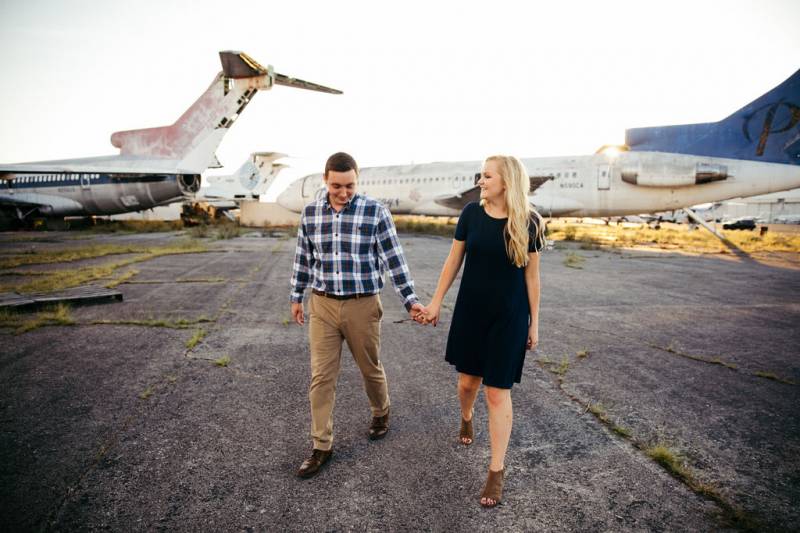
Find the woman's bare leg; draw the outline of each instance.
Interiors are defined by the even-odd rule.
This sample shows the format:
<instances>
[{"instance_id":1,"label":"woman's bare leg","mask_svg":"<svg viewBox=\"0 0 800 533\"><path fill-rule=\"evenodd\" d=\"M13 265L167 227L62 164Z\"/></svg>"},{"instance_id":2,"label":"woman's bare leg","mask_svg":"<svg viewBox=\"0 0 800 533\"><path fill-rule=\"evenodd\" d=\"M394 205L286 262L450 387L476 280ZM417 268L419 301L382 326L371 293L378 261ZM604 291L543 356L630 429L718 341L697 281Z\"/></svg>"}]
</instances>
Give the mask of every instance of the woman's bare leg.
<instances>
[{"instance_id":1,"label":"woman's bare leg","mask_svg":"<svg viewBox=\"0 0 800 533\"><path fill-rule=\"evenodd\" d=\"M480 386L482 378L462 373L458 373L458 394L461 410L461 415L464 420L468 421L472 419L473 413L473 408ZM472 439L462 438L463 444L470 444Z\"/></svg>"},{"instance_id":2,"label":"woman's bare leg","mask_svg":"<svg viewBox=\"0 0 800 533\"><path fill-rule=\"evenodd\" d=\"M499 471L504 468L504 460L510 437L512 426L513 412L510 389L503 389L485 386L485 394L487 402L489 415L489 428L491 447L491 455L490 470ZM492 505L497 503L490 499L482 498L481 503Z\"/></svg>"}]
</instances>

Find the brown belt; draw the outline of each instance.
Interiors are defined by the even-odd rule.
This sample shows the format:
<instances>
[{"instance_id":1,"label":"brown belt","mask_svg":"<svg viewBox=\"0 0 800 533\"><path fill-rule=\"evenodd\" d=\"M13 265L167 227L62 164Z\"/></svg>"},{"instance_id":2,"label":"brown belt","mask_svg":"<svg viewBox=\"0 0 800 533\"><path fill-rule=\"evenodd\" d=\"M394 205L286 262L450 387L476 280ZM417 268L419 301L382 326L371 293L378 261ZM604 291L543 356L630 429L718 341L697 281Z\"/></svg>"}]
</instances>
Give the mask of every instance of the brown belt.
<instances>
[{"instance_id":1,"label":"brown belt","mask_svg":"<svg viewBox=\"0 0 800 533\"><path fill-rule=\"evenodd\" d=\"M330 293L326 293L312 288L312 293L316 295L328 298L339 300L357 299L360 298L370 297L375 295L375 293L363 293L359 294L339 295Z\"/></svg>"}]
</instances>

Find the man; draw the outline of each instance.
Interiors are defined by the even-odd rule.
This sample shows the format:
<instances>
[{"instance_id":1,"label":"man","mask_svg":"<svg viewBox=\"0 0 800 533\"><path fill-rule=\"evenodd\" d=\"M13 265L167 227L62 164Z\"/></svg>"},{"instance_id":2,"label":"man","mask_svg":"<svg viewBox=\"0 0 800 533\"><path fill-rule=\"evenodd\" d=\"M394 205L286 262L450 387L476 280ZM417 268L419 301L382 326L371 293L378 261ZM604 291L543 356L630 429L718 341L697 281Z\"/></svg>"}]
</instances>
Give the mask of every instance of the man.
<instances>
[{"instance_id":1,"label":"man","mask_svg":"<svg viewBox=\"0 0 800 533\"><path fill-rule=\"evenodd\" d=\"M380 321L384 312L378 294L383 286L383 272L388 269L396 291L413 319L418 320L424 310L417 297L391 215L383 205L373 199L357 194L358 166L350 155L340 152L331 156L326 163L324 177L326 187L315 201L304 207L301 217L292 277L291 308L294 320L300 325L304 324L303 292L309 284L312 290L309 305L309 337L311 352L311 380L309 395L311 407L313 448L311 457L304 461L297 474L304 478L312 477L331 457L333 440L332 427L335 387L340 367L342 340L346 341L362 374L372 413L372 421L368 434L371 440L381 439L387 434L390 403L385 373L379 357L380 345Z\"/></svg>"}]
</instances>

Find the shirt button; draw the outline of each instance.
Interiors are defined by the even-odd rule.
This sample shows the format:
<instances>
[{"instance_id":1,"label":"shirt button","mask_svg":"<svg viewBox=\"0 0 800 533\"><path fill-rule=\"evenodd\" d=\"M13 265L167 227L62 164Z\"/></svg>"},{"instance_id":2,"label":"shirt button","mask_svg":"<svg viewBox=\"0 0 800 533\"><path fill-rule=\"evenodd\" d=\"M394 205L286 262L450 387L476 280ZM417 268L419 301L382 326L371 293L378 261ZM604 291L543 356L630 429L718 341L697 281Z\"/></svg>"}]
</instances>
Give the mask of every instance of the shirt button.
<instances>
[{"instance_id":1,"label":"shirt button","mask_svg":"<svg viewBox=\"0 0 800 533\"><path fill-rule=\"evenodd\" d=\"M335 237L338 237L338 233L335 233Z\"/></svg>"}]
</instances>

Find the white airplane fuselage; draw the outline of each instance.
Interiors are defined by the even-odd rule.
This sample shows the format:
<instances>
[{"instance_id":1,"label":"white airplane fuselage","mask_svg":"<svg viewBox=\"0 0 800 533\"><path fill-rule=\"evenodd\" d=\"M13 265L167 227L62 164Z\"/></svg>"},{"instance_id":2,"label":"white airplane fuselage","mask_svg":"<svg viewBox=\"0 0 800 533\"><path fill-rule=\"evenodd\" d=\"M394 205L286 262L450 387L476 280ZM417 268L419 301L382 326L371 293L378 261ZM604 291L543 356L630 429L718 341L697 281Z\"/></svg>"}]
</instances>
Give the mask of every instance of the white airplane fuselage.
<instances>
[{"instance_id":1,"label":"white airplane fuselage","mask_svg":"<svg viewBox=\"0 0 800 533\"><path fill-rule=\"evenodd\" d=\"M530 176L544 181L529 196L531 202L543 216L612 216L672 210L702 203L780 191L800 186L800 166L752 161L656 152L622 152L615 155L605 154L565 157L527 158L522 160ZM483 164L478 161L363 168L359 174L358 191L381 201L394 213L457 216L461 208L453 205L453 201L473 187ZM313 174L297 181L279 196L278 203L296 212L315 198L315 194L323 185L321 174Z\"/></svg>"}]
</instances>

